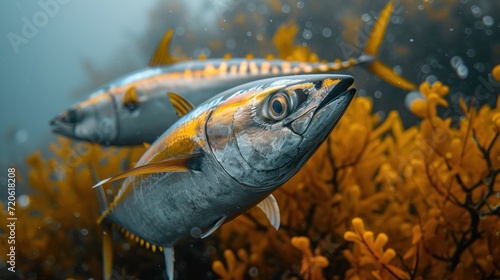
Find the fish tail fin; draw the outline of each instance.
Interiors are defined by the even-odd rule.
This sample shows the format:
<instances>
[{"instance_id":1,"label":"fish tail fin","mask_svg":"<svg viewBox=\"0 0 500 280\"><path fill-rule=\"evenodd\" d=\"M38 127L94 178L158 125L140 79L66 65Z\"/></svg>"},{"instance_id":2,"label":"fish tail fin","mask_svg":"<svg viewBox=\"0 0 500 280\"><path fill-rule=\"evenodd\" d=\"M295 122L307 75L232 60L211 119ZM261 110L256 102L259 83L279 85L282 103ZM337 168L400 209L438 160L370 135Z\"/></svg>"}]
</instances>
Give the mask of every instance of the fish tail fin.
<instances>
[{"instance_id":1,"label":"fish tail fin","mask_svg":"<svg viewBox=\"0 0 500 280\"><path fill-rule=\"evenodd\" d=\"M113 253L112 248L112 229L110 223L102 223L101 219L97 222L100 224L102 232L102 257L103 277L102 279L106 280L110 280L112 276ZM108 209L108 204L107 200L105 196L104 190L101 186L101 188L95 188L96 193L101 215ZM100 181L96 169L91 163L89 168L95 181L98 182Z\"/></svg>"},{"instance_id":2,"label":"fish tail fin","mask_svg":"<svg viewBox=\"0 0 500 280\"><path fill-rule=\"evenodd\" d=\"M388 66L379 60L377 59L380 46L386 32L394 4L394 3L390 1L380 13L378 18L374 25L364 50L364 54L357 59L358 64L365 66L367 70L368 70L388 83L399 88L406 90L413 90L417 88L415 84L402 77L396 73Z\"/></svg>"}]
</instances>

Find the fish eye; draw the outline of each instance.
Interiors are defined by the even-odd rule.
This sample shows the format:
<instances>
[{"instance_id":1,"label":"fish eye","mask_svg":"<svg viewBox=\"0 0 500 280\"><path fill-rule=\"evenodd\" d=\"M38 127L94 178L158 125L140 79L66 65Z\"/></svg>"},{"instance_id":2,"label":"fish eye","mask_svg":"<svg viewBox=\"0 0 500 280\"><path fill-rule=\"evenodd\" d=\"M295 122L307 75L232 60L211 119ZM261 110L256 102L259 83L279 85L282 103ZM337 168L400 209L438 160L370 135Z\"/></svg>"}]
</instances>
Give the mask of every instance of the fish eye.
<instances>
[{"instance_id":1,"label":"fish eye","mask_svg":"<svg viewBox=\"0 0 500 280\"><path fill-rule=\"evenodd\" d=\"M125 103L124 106L125 107L130 111L133 111L137 109L138 108L138 104L135 102L130 101L130 102Z\"/></svg>"},{"instance_id":2,"label":"fish eye","mask_svg":"<svg viewBox=\"0 0 500 280\"><path fill-rule=\"evenodd\" d=\"M265 114L269 119L277 121L284 119L290 111L290 100L288 94L281 92L277 92L271 96L268 100L267 105L265 109Z\"/></svg>"}]
</instances>

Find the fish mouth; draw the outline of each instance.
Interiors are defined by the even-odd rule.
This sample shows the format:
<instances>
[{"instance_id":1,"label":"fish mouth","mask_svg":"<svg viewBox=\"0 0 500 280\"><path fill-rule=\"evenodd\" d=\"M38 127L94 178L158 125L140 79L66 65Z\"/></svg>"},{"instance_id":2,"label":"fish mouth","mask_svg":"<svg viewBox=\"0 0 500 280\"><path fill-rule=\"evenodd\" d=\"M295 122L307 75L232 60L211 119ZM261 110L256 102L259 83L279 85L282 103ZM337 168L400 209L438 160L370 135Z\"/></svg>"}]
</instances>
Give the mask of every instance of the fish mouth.
<instances>
[{"instance_id":1,"label":"fish mouth","mask_svg":"<svg viewBox=\"0 0 500 280\"><path fill-rule=\"evenodd\" d=\"M60 134L69 137L75 137L75 132L74 134L75 126L78 122L75 110L69 110L62 113L50 120L50 125L52 129L52 133Z\"/></svg>"},{"instance_id":2,"label":"fish mouth","mask_svg":"<svg viewBox=\"0 0 500 280\"><path fill-rule=\"evenodd\" d=\"M346 105L344 111L346 108L350 101L354 96L357 90L352 86L354 82L354 78L349 76L341 77L339 82L331 85L332 89L330 90L327 89L328 92L316 109L314 115L320 112L324 108L331 103L339 103L335 101L343 100L347 98L348 101ZM325 87L329 87L330 85L325 85ZM323 80L323 84L326 82Z\"/></svg>"}]
</instances>

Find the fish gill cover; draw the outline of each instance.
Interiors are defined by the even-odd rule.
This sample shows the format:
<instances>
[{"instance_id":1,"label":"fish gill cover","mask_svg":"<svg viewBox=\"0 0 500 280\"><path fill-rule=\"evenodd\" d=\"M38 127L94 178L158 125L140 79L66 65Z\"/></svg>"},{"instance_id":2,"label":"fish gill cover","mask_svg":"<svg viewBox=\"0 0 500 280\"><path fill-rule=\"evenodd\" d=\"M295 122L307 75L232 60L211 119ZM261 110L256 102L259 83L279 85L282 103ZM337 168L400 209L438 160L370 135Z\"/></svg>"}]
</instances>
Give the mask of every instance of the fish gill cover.
<instances>
[{"instance_id":1,"label":"fish gill cover","mask_svg":"<svg viewBox=\"0 0 500 280\"><path fill-rule=\"evenodd\" d=\"M466 98L449 99L455 84L442 83L433 79L421 83L415 99L408 99L408 109L419 120L406 128L399 111L391 111L384 120L376 111L371 97L357 97L328 139L300 172L274 193L281 210L282 225L279 231L274 230L261 212L253 210L222 226L209 240L182 245L178 250L176 270L180 279L448 279L488 279L500 277L500 172L500 99L497 86L500 81L500 64L484 73L491 72L489 104L478 104L471 91L485 84L478 78ZM145 148L107 148L62 138L50 145L53 155L46 159L38 152L28 157L29 173L16 175L32 188L17 208L16 215L20 222L16 231L16 279L99 279L101 274L101 235L96 223L99 213L97 200L91 187L98 179L106 178L133 166ZM113 237L117 243L113 279L162 279L163 265L160 254L151 252L116 232ZM447 7L452 3L425 1L420 6L404 0L405 19L422 10L432 20L450 26ZM290 24L283 29L289 38L278 39L279 57L290 59L285 53L297 59L313 61L319 58L306 47L291 44L296 32L294 25ZM4 274L9 246L4 246L9 230L3 222L1 226L0 266ZM254 15L234 13L233 24L252 22ZM273 2L268 7L274 12L294 12L293 5L278 5ZM109 198L117 190L110 186L105 189ZM8 213L4 206L0 220L6 221ZM445 107L454 110L453 118L446 115ZM354 24L344 24L347 33ZM412 50L397 50L410 56ZM300 1L294 6L307 5Z\"/></svg>"}]
</instances>

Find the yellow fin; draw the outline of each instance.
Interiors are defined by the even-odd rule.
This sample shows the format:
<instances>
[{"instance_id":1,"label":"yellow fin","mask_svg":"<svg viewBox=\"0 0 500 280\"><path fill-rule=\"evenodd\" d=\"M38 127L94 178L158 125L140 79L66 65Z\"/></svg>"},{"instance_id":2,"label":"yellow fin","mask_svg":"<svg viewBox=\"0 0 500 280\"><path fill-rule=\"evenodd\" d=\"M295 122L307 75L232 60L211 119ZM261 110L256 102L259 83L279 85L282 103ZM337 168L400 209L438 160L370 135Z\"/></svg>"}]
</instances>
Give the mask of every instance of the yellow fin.
<instances>
[{"instance_id":1,"label":"yellow fin","mask_svg":"<svg viewBox=\"0 0 500 280\"><path fill-rule=\"evenodd\" d=\"M151 145L150 143L144 142L143 144L144 148L148 149Z\"/></svg>"},{"instance_id":2,"label":"yellow fin","mask_svg":"<svg viewBox=\"0 0 500 280\"><path fill-rule=\"evenodd\" d=\"M400 76L391 69L391 68L379 61L374 61L366 68L370 71L390 84L399 88L406 90L413 90L417 88L417 86L411 82Z\"/></svg>"},{"instance_id":3,"label":"yellow fin","mask_svg":"<svg viewBox=\"0 0 500 280\"><path fill-rule=\"evenodd\" d=\"M103 225L102 228L102 234L103 240L102 238L103 262L103 279L108 280L110 280L112 275L113 251L112 253L112 235L111 228L107 225Z\"/></svg>"},{"instance_id":4,"label":"yellow fin","mask_svg":"<svg viewBox=\"0 0 500 280\"><path fill-rule=\"evenodd\" d=\"M184 172L189 170L188 163L189 160L202 155L200 154L192 154L194 155L189 155L173 158L151 163L141 166L136 167L124 172L109 178L101 181L92 188L94 188L102 185L106 183L111 182L128 177L132 176L163 172Z\"/></svg>"},{"instance_id":5,"label":"yellow fin","mask_svg":"<svg viewBox=\"0 0 500 280\"><path fill-rule=\"evenodd\" d=\"M132 109L134 108L139 104L139 100L137 96L137 92L135 87L130 87L126 92L123 101L123 106L130 108L128 109Z\"/></svg>"},{"instance_id":6,"label":"yellow fin","mask_svg":"<svg viewBox=\"0 0 500 280\"><path fill-rule=\"evenodd\" d=\"M173 34L174 29L171 29L166 32L164 36L160 42L153 56L150 61L149 65L152 66L157 66L169 64L176 62L176 60L172 57L171 57L169 53L170 49L170 45Z\"/></svg>"},{"instance_id":7,"label":"yellow fin","mask_svg":"<svg viewBox=\"0 0 500 280\"><path fill-rule=\"evenodd\" d=\"M364 51L368 54L373 56L377 56L379 48L386 31L387 26L389 22L391 14L393 7L393 3L389 2L381 12L380 11L379 17L374 25L373 29L371 33Z\"/></svg>"},{"instance_id":8,"label":"yellow fin","mask_svg":"<svg viewBox=\"0 0 500 280\"><path fill-rule=\"evenodd\" d=\"M166 93L168 94L169 98L175 109L178 116L181 117L191 111L194 107L190 102L178 94L171 92Z\"/></svg>"}]
</instances>

